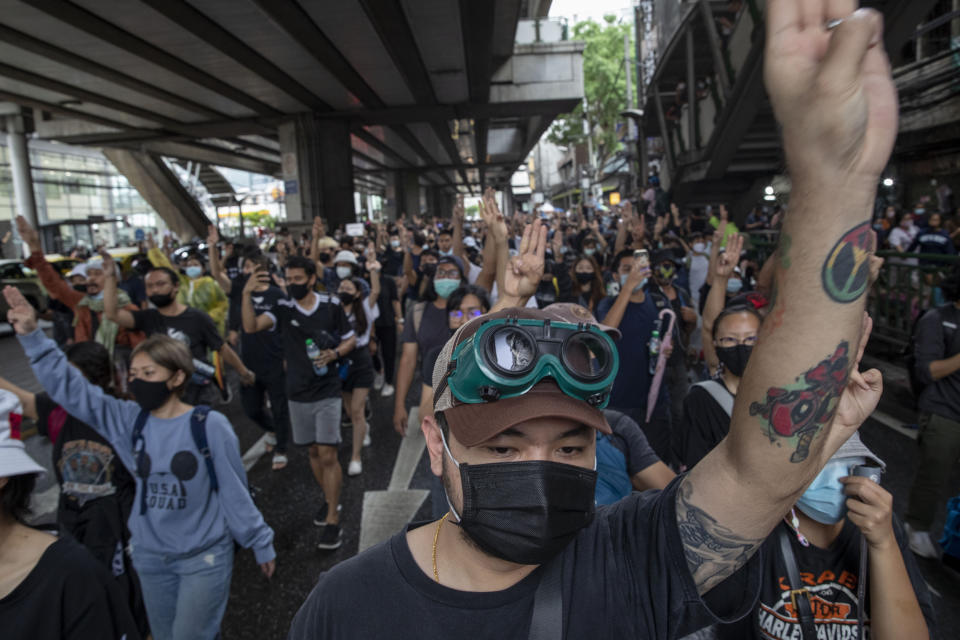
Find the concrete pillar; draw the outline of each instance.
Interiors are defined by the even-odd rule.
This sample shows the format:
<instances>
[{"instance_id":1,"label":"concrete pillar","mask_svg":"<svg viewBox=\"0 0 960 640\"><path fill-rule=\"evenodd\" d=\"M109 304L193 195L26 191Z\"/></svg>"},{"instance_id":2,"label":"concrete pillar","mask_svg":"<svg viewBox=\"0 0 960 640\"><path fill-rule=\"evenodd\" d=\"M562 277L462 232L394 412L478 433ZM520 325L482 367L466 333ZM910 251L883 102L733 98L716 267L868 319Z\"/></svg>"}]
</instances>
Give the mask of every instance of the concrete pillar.
<instances>
[{"instance_id":1,"label":"concrete pillar","mask_svg":"<svg viewBox=\"0 0 960 640\"><path fill-rule=\"evenodd\" d=\"M398 183L398 177L396 173L391 171L387 171L382 174L385 179L385 185L384 196L382 206L382 213L384 221L395 221L399 214Z\"/></svg>"},{"instance_id":2,"label":"concrete pillar","mask_svg":"<svg viewBox=\"0 0 960 640\"><path fill-rule=\"evenodd\" d=\"M39 223L34 193L28 147L22 115L5 115L9 155L16 208L17 213L25 217L34 229L39 229Z\"/></svg>"},{"instance_id":3,"label":"concrete pillar","mask_svg":"<svg viewBox=\"0 0 960 640\"><path fill-rule=\"evenodd\" d=\"M277 128L281 151L281 169L284 182L287 219L292 222L311 222L316 215L322 217L331 231L344 224L356 221L351 143L348 122L336 120L318 120L311 114L302 114Z\"/></svg>"},{"instance_id":4,"label":"concrete pillar","mask_svg":"<svg viewBox=\"0 0 960 640\"><path fill-rule=\"evenodd\" d=\"M420 215L422 211L421 204L421 189L419 181L419 177L416 172L404 171L397 172L397 184L400 194L398 198L398 209L401 214L406 213L408 221L414 215Z\"/></svg>"}]
</instances>

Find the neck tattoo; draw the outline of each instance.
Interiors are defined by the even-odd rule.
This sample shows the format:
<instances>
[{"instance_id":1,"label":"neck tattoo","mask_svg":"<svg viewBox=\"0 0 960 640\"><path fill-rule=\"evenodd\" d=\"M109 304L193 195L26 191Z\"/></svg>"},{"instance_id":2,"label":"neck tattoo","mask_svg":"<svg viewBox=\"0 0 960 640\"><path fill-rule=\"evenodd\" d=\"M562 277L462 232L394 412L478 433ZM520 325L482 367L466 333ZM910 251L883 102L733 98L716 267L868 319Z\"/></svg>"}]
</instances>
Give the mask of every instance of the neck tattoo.
<instances>
[{"instance_id":1,"label":"neck tattoo","mask_svg":"<svg viewBox=\"0 0 960 640\"><path fill-rule=\"evenodd\" d=\"M444 523L450 514L448 511L438 522L436 528L433 542L432 555L433 572L436 583L439 583L439 577L437 559L437 549L439 533Z\"/></svg>"}]
</instances>

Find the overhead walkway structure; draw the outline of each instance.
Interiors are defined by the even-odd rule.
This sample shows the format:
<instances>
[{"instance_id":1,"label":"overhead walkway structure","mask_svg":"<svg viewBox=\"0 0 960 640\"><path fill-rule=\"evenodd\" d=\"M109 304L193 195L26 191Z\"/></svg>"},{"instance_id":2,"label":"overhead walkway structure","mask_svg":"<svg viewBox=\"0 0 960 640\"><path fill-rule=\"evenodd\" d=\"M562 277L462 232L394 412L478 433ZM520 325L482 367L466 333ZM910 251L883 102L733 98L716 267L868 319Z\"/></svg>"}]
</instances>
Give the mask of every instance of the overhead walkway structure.
<instances>
[{"instance_id":1,"label":"overhead walkway structure","mask_svg":"<svg viewBox=\"0 0 960 640\"><path fill-rule=\"evenodd\" d=\"M648 139L640 155L644 173L648 162L658 164L661 182L679 205L693 206L726 203L735 219L743 220L752 205L761 199L773 176L785 171L778 128L763 83L764 19L766 4L763 0L724 1L696 0L640 0L638 14L642 20L638 42L638 85L642 87L641 139ZM885 16L885 44L895 66L899 65L902 48L936 2L932 0L883 0L860 3L880 10Z\"/></svg>"},{"instance_id":2,"label":"overhead walkway structure","mask_svg":"<svg viewBox=\"0 0 960 640\"><path fill-rule=\"evenodd\" d=\"M446 213L456 194L507 184L513 172L556 115L569 111L583 98L582 44L561 40L517 43L518 25L544 20L550 0L209 0L0 0L0 101L19 106L28 136L105 149L124 166L138 167L137 187L158 173L146 158L164 157L273 175L284 180L287 218L307 221L320 214L332 225L353 221L353 191L381 192L388 213ZM165 206L157 209L171 226L201 231L198 218L188 210L179 221ZM164 193L171 204L180 198L164 178L145 191Z\"/></svg>"}]
</instances>

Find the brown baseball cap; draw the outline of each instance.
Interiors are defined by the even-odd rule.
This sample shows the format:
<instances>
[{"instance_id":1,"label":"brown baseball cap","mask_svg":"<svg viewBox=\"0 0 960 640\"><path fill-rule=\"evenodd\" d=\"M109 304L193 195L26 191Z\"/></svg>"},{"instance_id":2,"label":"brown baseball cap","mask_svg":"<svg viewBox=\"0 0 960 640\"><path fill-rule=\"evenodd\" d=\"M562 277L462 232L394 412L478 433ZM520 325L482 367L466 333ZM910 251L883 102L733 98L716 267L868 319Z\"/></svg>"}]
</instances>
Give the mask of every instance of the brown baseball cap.
<instances>
[{"instance_id":1,"label":"brown baseball cap","mask_svg":"<svg viewBox=\"0 0 960 640\"><path fill-rule=\"evenodd\" d=\"M599 324L587 308L571 303L557 303L543 309L511 308L476 318L465 324L447 341L438 357L433 373L433 389L441 392L434 397L434 412L443 412L447 423L459 442L465 446L475 446L516 425L535 418L552 417L570 419L610 435L611 430L601 411L582 400L565 394L555 382L548 378L543 379L526 393L520 396L483 403L463 403L457 400L445 380L449 372L450 361L457 346L469 338L486 322L502 318L517 319L536 319L596 326L616 339L621 336L617 329Z\"/></svg>"}]
</instances>

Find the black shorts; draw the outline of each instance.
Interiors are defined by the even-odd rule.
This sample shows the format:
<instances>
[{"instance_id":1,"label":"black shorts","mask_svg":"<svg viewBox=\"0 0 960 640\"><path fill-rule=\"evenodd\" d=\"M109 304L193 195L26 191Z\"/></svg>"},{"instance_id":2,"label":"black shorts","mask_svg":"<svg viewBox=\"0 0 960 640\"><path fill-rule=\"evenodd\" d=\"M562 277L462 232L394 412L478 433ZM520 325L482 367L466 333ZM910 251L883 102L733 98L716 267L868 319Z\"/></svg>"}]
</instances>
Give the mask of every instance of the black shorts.
<instances>
[{"instance_id":1,"label":"black shorts","mask_svg":"<svg viewBox=\"0 0 960 640\"><path fill-rule=\"evenodd\" d=\"M367 344L362 347L359 347L349 354L350 366L346 377L343 382L342 390L348 392L357 389L365 388L370 389L373 385L375 373L371 356Z\"/></svg>"}]
</instances>

